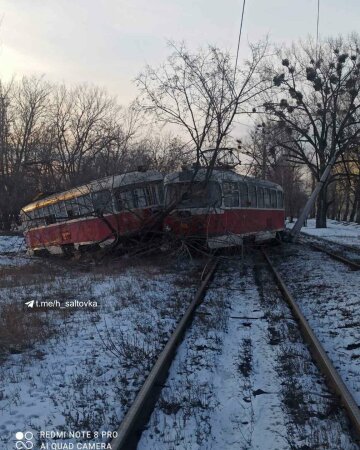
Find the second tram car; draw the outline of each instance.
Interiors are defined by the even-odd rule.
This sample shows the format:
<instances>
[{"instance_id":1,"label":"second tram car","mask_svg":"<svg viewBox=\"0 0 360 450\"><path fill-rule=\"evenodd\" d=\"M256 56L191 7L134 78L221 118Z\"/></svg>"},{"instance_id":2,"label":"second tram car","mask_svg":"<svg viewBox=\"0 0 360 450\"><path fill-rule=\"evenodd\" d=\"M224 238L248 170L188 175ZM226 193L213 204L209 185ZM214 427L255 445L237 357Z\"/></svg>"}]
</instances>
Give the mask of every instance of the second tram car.
<instances>
[{"instance_id":1,"label":"second tram car","mask_svg":"<svg viewBox=\"0 0 360 450\"><path fill-rule=\"evenodd\" d=\"M24 207L21 211L21 217L24 228L24 233L29 253L33 253L46 251L52 253L70 253L75 249L96 245L104 246L113 242L117 236L134 235L141 232L147 224L151 223L151 219L163 206L163 177L160 173L153 171L144 172L138 171L109 177L91 182L82 186L38 200Z\"/></svg>"},{"instance_id":2,"label":"second tram car","mask_svg":"<svg viewBox=\"0 0 360 450\"><path fill-rule=\"evenodd\" d=\"M241 245L244 238L267 239L274 237L284 230L285 217L283 191L279 185L268 181L264 181L240 175L231 170L214 169L208 179L206 168L200 168L196 173L189 169L167 175L164 180L165 198L165 208L170 207L171 211L164 221L164 229L180 237L204 241L209 248L216 248Z\"/></svg>"}]
</instances>

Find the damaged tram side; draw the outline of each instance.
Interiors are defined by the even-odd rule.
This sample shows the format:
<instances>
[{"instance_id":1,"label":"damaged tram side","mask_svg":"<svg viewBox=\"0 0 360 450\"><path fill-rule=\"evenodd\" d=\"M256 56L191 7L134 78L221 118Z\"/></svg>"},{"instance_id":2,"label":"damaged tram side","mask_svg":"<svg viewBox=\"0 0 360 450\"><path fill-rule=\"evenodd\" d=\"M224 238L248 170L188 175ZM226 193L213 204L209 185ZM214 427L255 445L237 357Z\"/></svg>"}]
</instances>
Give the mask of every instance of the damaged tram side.
<instances>
[{"instance_id":1,"label":"damaged tram side","mask_svg":"<svg viewBox=\"0 0 360 450\"><path fill-rule=\"evenodd\" d=\"M154 219L161 209L163 204L163 175L155 171L137 171L129 173L107 177L75 188L67 191L49 196L30 203L21 210L21 215L27 247L30 254L39 253L68 254L76 250L110 245L120 236L135 236L141 234L144 229L151 227L160 229L161 225Z\"/></svg>"},{"instance_id":2,"label":"damaged tram side","mask_svg":"<svg viewBox=\"0 0 360 450\"><path fill-rule=\"evenodd\" d=\"M244 239L260 240L273 238L285 229L285 217L283 191L281 187L274 183L243 176L231 170L214 169L208 179L206 169L202 168L197 171L187 169L167 175L164 180L165 200L165 209L174 203L175 206L164 221L164 230L178 237L196 241L201 241L210 248L217 248L241 245Z\"/></svg>"}]
</instances>

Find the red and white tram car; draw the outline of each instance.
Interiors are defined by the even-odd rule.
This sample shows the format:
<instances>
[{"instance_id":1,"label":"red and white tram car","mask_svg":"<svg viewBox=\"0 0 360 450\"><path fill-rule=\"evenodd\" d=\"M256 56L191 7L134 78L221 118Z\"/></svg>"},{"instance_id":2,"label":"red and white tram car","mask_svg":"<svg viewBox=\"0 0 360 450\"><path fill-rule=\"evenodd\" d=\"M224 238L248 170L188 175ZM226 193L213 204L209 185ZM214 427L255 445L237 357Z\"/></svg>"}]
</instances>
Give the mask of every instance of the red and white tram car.
<instances>
[{"instance_id":1,"label":"red and white tram car","mask_svg":"<svg viewBox=\"0 0 360 450\"><path fill-rule=\"evenodd\" d=\"M196 173L192 170L186 170L167 175L164 180L165 198L165 208L175 205L169 215L165 218L164 229L178 236L196 240L200 238L211 248L234 246L242 244L244 238L253 238L257 240L275 237L276 233L283 231L285 218L283 195L283 189L277 184L240 175L231 170L214 169L208 178L206 168L200 168Z\"/></svg>"},{"instance_id":2,"label":"red and white tram car","mask_svg":"<svg viewBox=\"0 0 360 450\"><path fill-rule=\"evenodd\" d=\"M100 179L64 192L52 195L34 202L24 207L21 211L21 216L24 227L24 233L29 253L34 253L46 250L51 253L68 253L73 250L96 244L104 246L112 243L117 236L129 235L134 236L150 223L163 204L163 176L159 173L154 171L142 172L138 171Z\"/></svg>"}]
</instances>

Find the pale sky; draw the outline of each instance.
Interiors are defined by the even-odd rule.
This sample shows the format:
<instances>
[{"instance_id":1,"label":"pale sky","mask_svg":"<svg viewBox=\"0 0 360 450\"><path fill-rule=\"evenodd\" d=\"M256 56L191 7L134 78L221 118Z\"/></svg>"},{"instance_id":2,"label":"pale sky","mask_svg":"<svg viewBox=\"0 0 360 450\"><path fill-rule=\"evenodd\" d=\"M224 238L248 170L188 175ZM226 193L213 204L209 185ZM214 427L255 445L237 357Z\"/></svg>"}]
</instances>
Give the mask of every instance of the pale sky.
<instances>
[{"instance_id":1,"label":"pale sky","mask_svg":"<svg viewBox=\"0 0 360 450\"><path fill-rule=\"evenodd\" d=\"M163 61L169 52L166 42L170 40L186 42L190 48L196 49L209 43L231 51L235 54L243 0L226 0L222 2L212 0L26 0L0 0L0 78L7 79L14 74L18 76L35 74L44 75L47 80L69 84L86 82L106 87L110 93L117 95L120 104L127 104L137 95L133 80L146 64L157 65ZM288 43L311 34L315 37L317 0L246 0L241 53L246 54L247 41L254 42L269 34L271 40L278 44ZM320 36L344 34L359 30L360 16L360 0L321 0L320 11Z\"/></svg>"}]
</instances>

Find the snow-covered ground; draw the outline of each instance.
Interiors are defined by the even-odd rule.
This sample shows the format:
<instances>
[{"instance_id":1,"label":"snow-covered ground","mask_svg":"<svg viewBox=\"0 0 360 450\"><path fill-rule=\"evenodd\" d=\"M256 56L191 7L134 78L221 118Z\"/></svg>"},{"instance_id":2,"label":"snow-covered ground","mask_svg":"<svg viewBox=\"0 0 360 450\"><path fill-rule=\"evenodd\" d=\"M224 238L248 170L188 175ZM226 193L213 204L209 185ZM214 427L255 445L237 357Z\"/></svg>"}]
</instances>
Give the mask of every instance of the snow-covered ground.
<instances>
[{"instance_id":1,"label":"snow-covered ground","mask_svg":"<svg viewBox=\"0 0 360 450\"><path fill-rule=\"evenodd\" d=\"M7 266L24 265L29 263L29 257L25 253L25 239L21 236L12 236L0 235L0 268L3 266Z\"/></svg>"},{"instance_id":2,"label":"snow-covered ground","mask_svg":"<svg viewBox=\"0 0 360 450\"><path fill-rule=\"evenodd\" d=\"M7 450L15 448L15 432L30 431L37 437L43 430L70 431L87 430L103 432L116 430L154 361L186 307L199 281L196 264L150 258L144 263L124 260L109 262L101 266L85 266L79 263L36 258L26 260L26 264L16 264L24 257L18 253L11 264L1 264L0 296L0 449ZM42 442L53 443L61 440L36 440L34 448L39 449ZM53 305L40 305L40 302L59 302ZM64 439L64 443L79 442L73 439ZM24 304L34 300L33 309ZM6 261L7 255L0 255L0 260ZM90 441L106 441L99 438Z\"/></svg>"},{"instance_id":3,"label":"snow-covered ground","mask_svg":"<svg viewBox=\"0 0 360 450\"><path fill-rule=\"evenodd\" d=\"M25 242L23 237L21 236L14 236L0 235L0 254L18 253L19 252L25 251Z\"/></svg>"},{"instance_id":4,"label":"snow-covered ground","mask_svg":"<svg viewBox=\"0 0 360 450\"><path fill-rule=\"evenodd\" d=\"M309 236L324 239L331 242L346 245L351 246L355 248L360 249L360 224L353 223L347 222L340 222L333 220L327 219L327 228L321 228L317 229L315 226L315 219L309 219L307 222L307 226L302 228L301 232ZM291 228L294 224L289 222L286 227Z\"/></svg>"},{"instance_id":5,"label":"snow-covered ground","mask_svg":"<svg viewBox=\"0 0 360 450\"><path fill-rule=\"evenodd\" d=\"M37 438L41 431L113 431L117 428L155 360L199 284L199 274L203 261L158 257L135 260L120 259L98 265L58 259L28 258L22 250L0 254L0 450L14 449L16 431L32 431ZM237 259L225 259L180 347L154 412L139 444L139 449L173 450L231 450L279 450L315 448L354 450L358 448L350 436L346 419L315 365L292 317L263 261L255 255L246 255L245 272ZM359 327L355 327L359 311L357 297L359 278L339 263L321 264L324 255L311 252L311 259L302 247L289 244L286 255L274 247L273 255L292 287L298 291L306 313L312 316L312 325L323 327L320 336L327 350L337 350L340 356L334 363L342 366L342 373L355 397L359 389ZM41 443L76 443L84 439L37 439L34 448L41 449ZM90 442L104 442L106 438L91 437ZM6 247L0 236L0 248ZM24 305L33 300L33 308ZM59 303L41 305L41 301ZM341 284L346 278L347 286Z\"/></svg>"},{"instance_id":6,"label":"snow-covered ground","mask_svg":"<svg viewBox=\"0 0 360 450\"><path fill-rule=\"evenodd\" d=\"M280 250L274 250L273 256L277 266L305 316L314 330L317 336L358 404L360 403L360 272L352 270L340 262L335 261L325 254L300 245L288 244Z\"/></svg>"},{"instance_id":7,"label":"snow-covered ground","mask_svg":"<svg viewBox=\"0 0 360 450\"><path fill-rule=\"evenodd\" d=\"M143 434L138 449L143 450L151 449L162 450L185 449L189 450L212 449L230 450L247 449L269 450L323 448L335 450L356 449L357 447L349 436L345 417L340 409L335 406L336 401L325 386L323 378L314 364L286 305L281 298L267 269L258 261L254 261L248 256L247 261L247 272L242 274L240 261L223 262L222 269L216 276L180 348L147 429Z\"/></svg>"}]
</instances>

